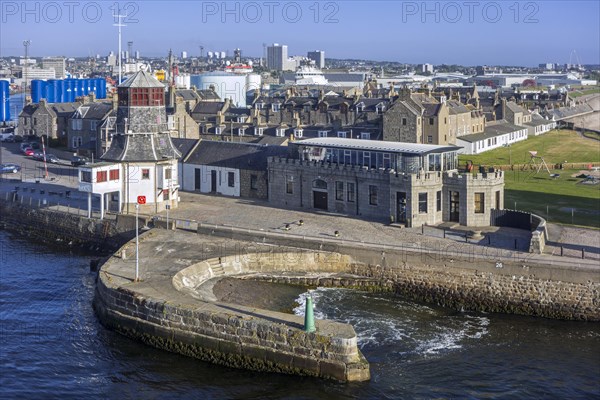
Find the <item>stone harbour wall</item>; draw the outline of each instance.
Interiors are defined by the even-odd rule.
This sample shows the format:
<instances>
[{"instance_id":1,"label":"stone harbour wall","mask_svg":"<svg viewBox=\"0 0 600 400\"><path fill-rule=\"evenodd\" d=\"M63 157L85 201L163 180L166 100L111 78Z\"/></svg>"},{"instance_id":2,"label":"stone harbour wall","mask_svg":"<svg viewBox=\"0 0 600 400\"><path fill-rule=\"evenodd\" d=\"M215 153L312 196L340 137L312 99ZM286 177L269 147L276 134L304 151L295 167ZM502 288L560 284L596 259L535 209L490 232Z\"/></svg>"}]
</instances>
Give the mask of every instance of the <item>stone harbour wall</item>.
<instances>
[{"instance_id":1,"label":"stone harbour wall","mask_svg":"<svg viewBox=\"0 0 600 400\"><path fill-rule=\"evenodd\" d=\"M448 249L416 249L409 246L403 249L364 247L342 242L324 242L319 240L303 239L301 246L308 249L326 248L333 253L351 257L353 261L346 272L362 277L369 278L372 282L354 281L349 278L316 278L319 286L335 286L363 288L367 290L389 290L411 299L460 310L508 313L572 320L600 321L600 277L596 268L577 264L577 260L560 260L559 264L555 258L523 253L522 257L516 257L499 249L487 254L472 254L473 248L452 242ZM255 235L242 231L199 228L199 232L236 239L293 247L300 246L298 239L283 235L262 233ZM276 282L287 282L285 277ZM298 278L308 282L308 278ZM330 258L329 263L337 261Z\"/></svg>"},{"instance_id":2,"label":"stone harbour wall","mask_svg":"<svg viewBox=\"0 0 600 400\"><path fill-rule=\"evenodd\" d=\"M175 301L176 296L166 294L161 298L155 298L112 283L112 278L106 271L106 264L100 272L94 301L94 309L103 324L123 334L159 348L198 358L202 360L236 368L329 378L341 381L362 381L370 379L369 364L358 350L356 334L350 325L327 321L316 321L317 331L313 333L303 331L303 317L246 307L199 301L185 295L184 301ZM179 274L173 279L182 282L191 281L201 271L195 266L187 268L189 276ZM202 281L211 277L210 273L198 278Z\"/></svg>"}]
</instances>

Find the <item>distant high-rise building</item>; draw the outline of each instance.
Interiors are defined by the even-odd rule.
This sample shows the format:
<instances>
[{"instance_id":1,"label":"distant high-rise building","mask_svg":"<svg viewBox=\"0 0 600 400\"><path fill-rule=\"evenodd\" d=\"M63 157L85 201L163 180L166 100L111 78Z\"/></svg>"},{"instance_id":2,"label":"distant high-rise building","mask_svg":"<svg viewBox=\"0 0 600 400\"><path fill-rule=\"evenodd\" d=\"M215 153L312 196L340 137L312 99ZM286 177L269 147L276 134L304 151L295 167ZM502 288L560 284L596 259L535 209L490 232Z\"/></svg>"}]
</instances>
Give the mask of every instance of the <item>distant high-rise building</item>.
<instances>
[{"instance_id":1,"label":"distant high-rise building","mask_svg":"<svg viewBox=\"0 0 600 400\"><path fill-rule=\"evenodd\" d=\"M288 51L287 45L280 45L276 43L271 46L267 46L267 68L273 70L282 71L287 69Z\"/></svg>"},{"instance_id":2,"label":"distant high-rise building","mask_svg":"<svg viewBox=\"0 0 600 400\"><path fill-rule=\"evenodd\" d=\"M112 52L107 56L107 65L113 67L117 65L117 59L116 55Z\"/></svg>"},{"instance_id":3,"label":"distant high-rise building","mask_svg":"<svg viewBox=\"0 0 600 400\"><path fill-rule=\"evenodd\" d=\"M64 57L47 57L42 60L42 67L45 69L54 69L55 73L55 77L58 79L64 79L65 77L66 62Z\"/></svg>"},{"instance_id":4,"label":"distant high-rise building","mask_svg":"<svg viewBox=\"0 0 600 400\"><path fill-rule=\"evenodd\" d=\"M422 73L428 73L433 74L434 70L433 65L431 64L423 64L422 67Z\"/></svg>"},{"instance_id":5,"label":"distant high-rise building","mask_svg":"<svg viewBox=\"0 0 600 400\"><path fill-rule=\"evenodd\" d=\"M187 51L182 51L181 54L181 58L183 59L187 59Z\"/></svg>"},{"instance_id":6,"label":"distant high-rise building","mask_svg":"<svg viewBox=\"0 0 600 400\"><path fill-rule=\"evenodd\" d=\"M136 50L135 55L136 60L139 60L140 58L140 53L141 52L137 51Z\"/></svg>"},{"instance_id":7,"label":"distant high-rise building","mask_svg":"<svg viewBox=\"0 0 600 400\"><path fill-rule=\"evenodd\" d=\"M325 51L316 50L314 51L308 52L307 57L309 59L314 61L316 66L317 67L321 69L325 67Z\"/></svg>"}]
</instances>

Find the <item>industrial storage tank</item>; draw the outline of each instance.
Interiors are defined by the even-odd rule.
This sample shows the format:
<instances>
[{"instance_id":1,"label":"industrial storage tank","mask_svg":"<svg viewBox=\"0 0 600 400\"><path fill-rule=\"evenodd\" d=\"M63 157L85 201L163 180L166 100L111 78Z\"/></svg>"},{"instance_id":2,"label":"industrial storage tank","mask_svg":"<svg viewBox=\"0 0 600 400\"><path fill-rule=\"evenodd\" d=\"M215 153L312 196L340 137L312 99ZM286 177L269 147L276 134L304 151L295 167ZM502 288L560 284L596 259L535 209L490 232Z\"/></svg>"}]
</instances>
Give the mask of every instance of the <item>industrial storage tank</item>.
<instances>
[{"instance_id":1,"label":"industrial storage tank","mask_svg":"<svg viewBox=\"0 0 600 400\"><path fill-rule=\"evenodd\" d=\"M31 92L32 102L35 103L39 103L39 102L41 98L46 98L45 95L45 88L46 82L42 80L32 80L31 83Z\"/></svg>"},{"instance_id":2,"label":"industrial storage tank","mask_svg":"<svg viewBox=\"0 0 600 400\"><path fill-rule=\"evenodd\" d=\"M97 81L98 98L101 99L105 99L107 95L107 87L106 80L103 78L98 78Z\"/></svg>"},{"instance_id":3,"label":"industrial storage tank","mask_svg":"<svg viewBox=\"0 0 600 400\"><path fill-rule=\"evenodd\" d=\"M84 95L84 80L82 79L77 79L75 80L76 84L75 98L79 97Z\"/></svg>"},{"instance_id":4,"label":"industrial storage tank","mask_svg":"<svg viewBox=\"0 0 600 400\"><path fill-rule=\"evenodd\" d=\"M74 79L68 79L66 80L65 81L65 95L63 98L64 102L74 102L76 95L76 80Z\"/></svg>"},{"instance_id":5,"label":"industrial storage tank","mask_svg":"<svg viewBox=\"0 0 600 400\"><path fill-rule=\"evenodd\" d=\"M57 80L54 79L46 81L45 89L44 91L46 100L50 103L55 103L60 101L57 101L56 92L56 81Z\"/></svg>"},{"instance_id":6,"label":"industrial storage tank","mask_svg":"<svg viewBox=\"0 0 600 400\"><path fill-rule=\"evenodd\" d=\"M193 75L190 80L192 85L201 90L209 90L212 86L221 99L231 98L234 106L241 107L246 107L246 95L247 81L245 75L233 74L225 72L214 72L197 75Z\"/></svg>"},{"instance_id":7,"label":"industrial storage tank","mask_svg":"<svg viewBox=\"0 0 600 400\"><path fill-rule=\"evenodd\" d=\"M8 80L0 80L0 122L10 121L10 86Z\"/></svg>"},{"instance_id":8,"label":"industrial storage tank","mask_svg":"<svg viewBox=\"0 0 600 400\"><path fill-rule=\"evenodd\" d=\"M191 86L191 79L190 75L186 74L184 75L177 75L175 78L175 83L176 87L181 88L189 89Z\"/></svg>"},{"instance_id":9,"label":"industrial storage tank","mask_svg":"<svg viewBox=\"0 0 600 400\"><path fill-rule=\"evenodd\" d=\"M247 93L254 92L254 90L260 90L262 82L262 77L258 74L248 74L247 77L246 91Z\"/></svg>"},{"instance_id":10,"label":"industrial storage tank","mask_svg":"<svg viewBox=\"0 0 600 400\"><path fill-rule=\"evenodd\" d=\"M56 102L67 102L67 85L65 80L58 80L56 83Z\"/></svg>"}]
</instances>

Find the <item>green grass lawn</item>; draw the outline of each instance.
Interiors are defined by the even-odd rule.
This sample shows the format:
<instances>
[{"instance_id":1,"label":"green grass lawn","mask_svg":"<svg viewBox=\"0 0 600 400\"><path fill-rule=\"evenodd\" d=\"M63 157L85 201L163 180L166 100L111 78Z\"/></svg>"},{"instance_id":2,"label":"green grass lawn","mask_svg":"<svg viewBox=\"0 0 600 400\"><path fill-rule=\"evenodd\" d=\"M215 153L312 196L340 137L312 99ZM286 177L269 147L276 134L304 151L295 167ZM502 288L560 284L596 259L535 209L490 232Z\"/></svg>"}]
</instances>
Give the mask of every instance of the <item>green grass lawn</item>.
<instances>
[{"instance_id":1,"label":"green grass lawn","mask_svg":"<svg viewBox=\"0 0 600 400\"><path fill-rule=\"evenodd\" d=\"M580 170L551 170L551 173L561 174L559 178L553 178L545 171L536 174L531 171L517 171L505 171L505 209L514 209L516 204L516 209L531 212L541 216L551 222L600 228L600 184L590 185L581 184L582 178L573 177L572 175L579 175Z\"/></svg>"},{"instance_id":2,"label":"green grass lawn","mask_svg":"<svg viewBox=\"0 0 600 400\"><path fill-rule=\"evenodd\" d=\"M569 92L569 97L574 98L580 97L580 96L592 94L596 93L600 93L600 87L596 87L594 88L588 88Z\"/></svg>"},{"instance_id":3,"label":"green grass lawn","mask_svg":"<svg viewBox=\"0 0 600 400\"><path fill-rule=\"evenodd\" d=\"M570 163L579 163L600 162L600 143L579 137L576 132L568 130L555 130L543 135L531 138L514 144L509 148L501 148L478 155L463 155L458 158L462 167L468 160L472 160L475 166L482 165L490 166L499 165L508 165L511 157L513 164L527 164L530 160L529 150L538 150L538 155L543 156L552 173L561 174L557 179L551 178L547 171L543 170L536 174L529 170L521 171L517 168L513 171L505 171L505 208L532 212L541 216L551 222L600 228L600 184L592 185L579 184L583 179L571 176L579 173L579 170L553 170L553 165L566 161Z\"/></svg>"},{"instance_id":4,"label":"green grass lawn","mask_svg":"<svg viewBox=\"0 0 600 400\"><path fill-rule=\"evenodd\" d=\"M497 165L510 165L511 160L513 165L518 164L525 164L529 163L530 159L529 151L537 151L539 156L543 157L548 165L560 163L566 161L570 163L591 162L600 162L600 144L581 137L576 132L569 130L554 130L543 135L531 137L526 140L512 144L510 147L503 147L477 155L463 155L459 156L460 165L464 166L467 161L472 160L475 166L480 165L492 166Z\"/></svg>"}]
</instances>

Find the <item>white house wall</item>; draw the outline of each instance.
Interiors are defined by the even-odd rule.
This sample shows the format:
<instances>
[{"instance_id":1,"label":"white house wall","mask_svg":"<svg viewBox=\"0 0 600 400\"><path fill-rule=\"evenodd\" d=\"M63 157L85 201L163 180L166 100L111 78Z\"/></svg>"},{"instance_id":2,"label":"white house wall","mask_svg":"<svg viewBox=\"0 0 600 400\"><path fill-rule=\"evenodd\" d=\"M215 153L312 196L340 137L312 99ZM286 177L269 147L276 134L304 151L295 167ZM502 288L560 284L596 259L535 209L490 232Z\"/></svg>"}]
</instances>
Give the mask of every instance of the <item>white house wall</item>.
<instances>
[{"instance_id":1,"label":"white house wall","mask_svg":"<svg viewBox=\"0 0 600 400\"><path fill-rule=\"evenodd\" d=\"M212 171L216 171L217 176L215 192L226 196L239 197L240 195L240 174L239 170L230 168L189 164L184 164L182 170L183 170L182 185L184 191L195 191L195 170L200 168L200 193L211 193L211 177ZM228 175L231 171L234 175L234 185L230 188L228 180Z\"/></svg>"}]
</instances>

